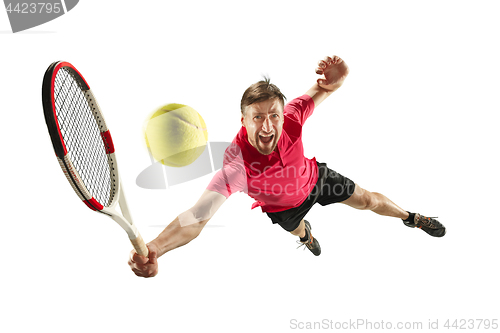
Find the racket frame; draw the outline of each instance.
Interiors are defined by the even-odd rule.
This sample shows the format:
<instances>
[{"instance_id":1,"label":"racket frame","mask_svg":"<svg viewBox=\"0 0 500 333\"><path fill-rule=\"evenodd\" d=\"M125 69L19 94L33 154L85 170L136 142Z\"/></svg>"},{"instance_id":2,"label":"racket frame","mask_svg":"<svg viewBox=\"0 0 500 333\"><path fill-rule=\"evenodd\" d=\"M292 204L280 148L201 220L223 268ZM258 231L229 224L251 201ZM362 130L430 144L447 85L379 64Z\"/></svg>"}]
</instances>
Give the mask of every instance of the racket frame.
<instances>
[{"instance_id":1,"label":"racket frame","mask_svg":"<svg viewBox=\"0 0 500 333\"><path fill-rule=\"evenodd\" d=\"M58 61L51 64L48 68L43 79L42 92L42 101L44 110L44 114L50 137L59 163L67 179L75 192L82 201L92 210L109 216L123 228L126 232L137 253L144 256L148 257L148 250L137 228L133 222L128 206L120 179L117 161L113 142L100 108L88 84L81 74L74 66L67 62L62 61ZM65 144L56 113L56 108L54 96L54 84L57 73L64 67L73 72L72 76L76 80L85 96L100 132L107 155L110 174L111 190L109 202L104 204L97 201L87 189L77 170L74 166ZM115 208L119 204L122 215Z\"/></svg>"}]
</instances>

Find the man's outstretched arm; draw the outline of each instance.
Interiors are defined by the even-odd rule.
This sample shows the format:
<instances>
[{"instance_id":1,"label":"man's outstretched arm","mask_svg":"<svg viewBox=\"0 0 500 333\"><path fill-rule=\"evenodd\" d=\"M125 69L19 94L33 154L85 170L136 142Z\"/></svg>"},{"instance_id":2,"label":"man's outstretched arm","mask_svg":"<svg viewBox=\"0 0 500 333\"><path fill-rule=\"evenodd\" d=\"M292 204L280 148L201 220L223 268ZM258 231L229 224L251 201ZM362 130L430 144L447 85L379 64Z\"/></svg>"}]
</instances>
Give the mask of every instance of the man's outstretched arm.
<instances>
[{"instance_id":1,"label":"man's outstretched arm","mask_svg":"<svg viewBox=\"0 0 500 333\"><path fill-rule=\"evenodd\" d=\"M320 75L324 75L324 77L317 80L317 83L310 88L306 93L308 95L312 98L316 107L341 86L349 73L349 69L346 63L342 59L337 56L333 56L333 58L327 57L323 60L319 61L318 66L316 69L316 73Z\"/></svg>"},{"instance_id":2,"label":"man's outstretched arm","mask_svg":"<svg viewBox=\"0 0 500 333\"><path fill-rule=\"evenodd\" d=\"M131 251L128 263L134 273L139 276L144 277L154 277L158 272L158 266L157 259L167 252L184 245L196 238L210 219L225 201L226 197L219 193L213 191L205 190L196 204L190 209L176 217L154 240L147 244L149 251L149 255L147 258L139 255L133 250Z\"/></svg>"}]
</instances>

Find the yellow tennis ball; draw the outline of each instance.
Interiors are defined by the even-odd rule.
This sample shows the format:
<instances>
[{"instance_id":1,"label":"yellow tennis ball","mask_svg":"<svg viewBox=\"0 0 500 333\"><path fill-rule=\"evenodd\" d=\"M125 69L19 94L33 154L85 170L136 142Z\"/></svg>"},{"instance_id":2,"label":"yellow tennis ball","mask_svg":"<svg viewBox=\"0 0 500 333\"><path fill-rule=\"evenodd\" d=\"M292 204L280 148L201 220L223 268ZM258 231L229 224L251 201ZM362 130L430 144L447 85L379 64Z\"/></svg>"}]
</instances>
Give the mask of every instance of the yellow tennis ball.
<instances>
[{"instance_id":1,"label":"yellow tennis ball","mask_svg":"<svg viewBox=\"0 0 500 333\"><path fill-rule=\"evenodd\" d=\"M169 104L160 108L152 113L145 122L144 131L146 143L156 161L161 161L162 164L174 167L181 167L189 165L197 159L204 151L208 138L208 134L205 122L198 112L186 105L178 104Z\"/></svg>"}]
</instances>

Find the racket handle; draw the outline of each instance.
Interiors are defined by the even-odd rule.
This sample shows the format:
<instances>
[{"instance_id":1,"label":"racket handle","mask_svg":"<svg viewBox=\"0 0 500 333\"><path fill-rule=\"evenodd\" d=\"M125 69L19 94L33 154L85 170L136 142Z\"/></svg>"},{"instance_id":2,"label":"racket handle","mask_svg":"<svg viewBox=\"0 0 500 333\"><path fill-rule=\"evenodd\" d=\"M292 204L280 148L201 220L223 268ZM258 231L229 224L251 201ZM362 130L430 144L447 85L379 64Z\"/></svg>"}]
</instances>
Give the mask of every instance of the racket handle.
<instances>
[{"instance_id":1,"label":"racket handle","mask_svg":"<svg viewBox=\"0 0 500 333\"><path fill-rule=\"evenodd\" d=\"M133 239L131 239L131 242L133 246L137 253L138 254L145 257L148 257L149 252L147 247L140 234L139 234L137 238Z\"/></svg>"}]
</instances>

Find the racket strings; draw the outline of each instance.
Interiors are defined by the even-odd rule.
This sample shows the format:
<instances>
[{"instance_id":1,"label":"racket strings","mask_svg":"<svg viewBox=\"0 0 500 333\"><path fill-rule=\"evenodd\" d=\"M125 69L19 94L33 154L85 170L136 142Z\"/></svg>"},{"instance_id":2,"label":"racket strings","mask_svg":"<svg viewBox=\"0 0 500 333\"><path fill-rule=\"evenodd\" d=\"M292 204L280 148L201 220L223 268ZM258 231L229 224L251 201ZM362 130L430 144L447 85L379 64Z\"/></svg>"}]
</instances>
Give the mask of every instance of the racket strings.
<instances>
[{"instance_id":1,"label":"racket strings","mask_svg":"<svg viewBox=\"0 0 500 333\"><path fill-rule=\"evenodd\" d=\"M79 174L86 188L95 199L104 206L109 206L113 198L111 172L104 144L95 117L82 89L78 81L70 70L63 68L58 71L55 78L54 87L54 97L58 121L62 136L72 162L75 168Z\"/></svg>"}]
</instances>

